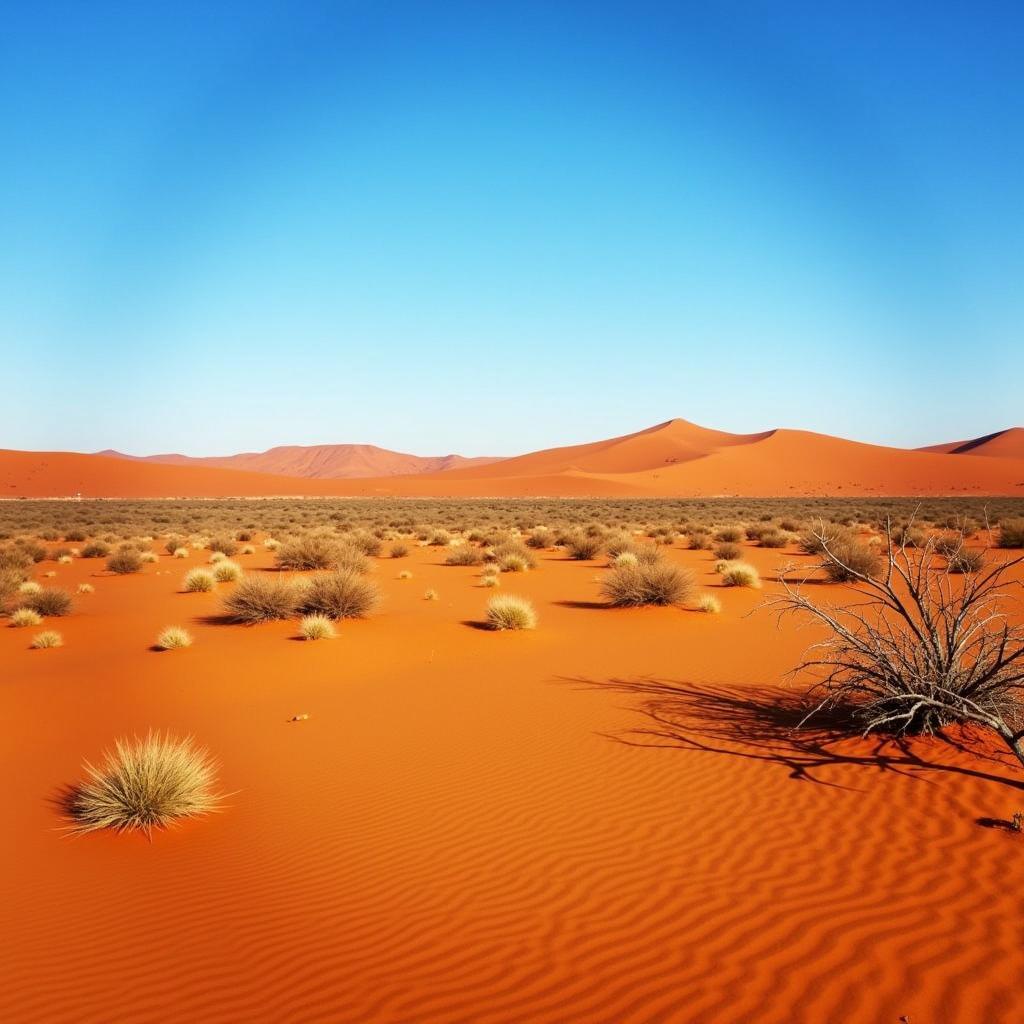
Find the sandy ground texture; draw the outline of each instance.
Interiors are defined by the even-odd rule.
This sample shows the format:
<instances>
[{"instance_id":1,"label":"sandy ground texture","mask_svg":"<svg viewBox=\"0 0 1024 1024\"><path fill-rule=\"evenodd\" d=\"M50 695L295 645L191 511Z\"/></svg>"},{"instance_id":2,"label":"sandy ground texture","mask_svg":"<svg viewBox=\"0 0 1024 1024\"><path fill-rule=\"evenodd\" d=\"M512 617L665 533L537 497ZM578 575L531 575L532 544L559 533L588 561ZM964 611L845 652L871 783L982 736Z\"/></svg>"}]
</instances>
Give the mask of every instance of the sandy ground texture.
<instances>
[{"instance_id":1,"label":"sandy ground texture","mask_svg":"<svg viewBox=\"0 0 1024 1024\"><path fill-rule=\"evenodd\" d=\"M219 620L220 594L181 594L181 576L209 553L161 559L136 576L114 577L90 560L59 567L49 586L95 585L68 617L46 622L65 636L62 649L29 651L30 629L0 628L4 730L0 1018L9 1024L117 1022L649 1022L816 1024L1013 1022L1024 1017L1024 840L999 826L1024 806L1021 771L996 753L986 758L934 740L899 747L788 731L784 677L813 635L756 610L780 561L807 556L747 548L766 580L762 592L721 588L710 552L670 550L723 605L719 616L672 608L610 610L599 603L600 562L574 562L551 550L530 574L505 574L500 591L483 589L474 568L444 566L441 548L415 548L406 560L374 560L384 604L369 620L341 623L335 640L303 643L293 622L242 628ZM224 811L155 835L62 835L59 796L114 740L156 728L193 736L219 759ZM533 633L492 633L479 627L486 601L495 593L519 593L534 601L541 621ZM160 654L150 648L157 633L171 623L192 631L194 647ZM270 572L270 555L238 556L249 573Z\"/></svg>"}]
</instances>

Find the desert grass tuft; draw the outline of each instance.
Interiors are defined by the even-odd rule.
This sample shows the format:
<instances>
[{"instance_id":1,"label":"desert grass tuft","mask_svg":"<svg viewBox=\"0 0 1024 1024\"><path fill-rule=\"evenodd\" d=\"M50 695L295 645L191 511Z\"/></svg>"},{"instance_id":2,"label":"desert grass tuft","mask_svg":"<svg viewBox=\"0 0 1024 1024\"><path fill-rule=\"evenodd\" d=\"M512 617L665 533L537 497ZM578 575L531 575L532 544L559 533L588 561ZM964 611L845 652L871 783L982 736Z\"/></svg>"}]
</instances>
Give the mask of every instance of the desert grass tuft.
<instances>
[{"instance_id":1,"label":"desert grass tuft","mask_svg":"<svg viewBox=\"0 0 1024 1024\"><path fill-rule=\"evenodd\" d=\"M741 562L732 562L722 573L722 582L724 586L737 587L758 588L762 585L757 570L749 564Z\"/></svg>"},{"instance_id":2,"label":"desert grass tuft","mask_svg":"<svg viewBox=\"0 0 1024 1024\"><path fill-rule=\"evenodd\" d=\"M223 797L214 792L216 766L206 751L195 747L190 737L183 740L151 732L145 739L116 740L114 751L106 753L101 766L85 763L86 780L76 788L69 804L72 831L81 833L105 829L138 830L150 835L154 828L164 828L180 820L205 814L217 809Z\"/></svg>"},{"instance_id":3,"label":"desert grass tuft","mask_svg":"<svg viewBox=\"0 0 1024 1024\"><path fill-rule=\"evenodd\" d=\"M720 602L715 596L708 594L702 594L698 599L696 605L696 610L703 613L716 614L721 611L721 606Z\"/></svg>"},{"instance_id":4,"label":"desert grass tuft","mask_svg":"<svg viewBox=\"0 0 1024 1024\"><path fill-rule=\"evenodd\" d=\"M16 609L11 613L9 621L10 627L17 628L30 627L39 625L43 620L42 616L39 613L28 607L21 607Z\"/></svg>"},{"instance_id":5,"label":"desert grass tuft","mask_svg":"<svg viewBox=\"0 0 1024 1024\"><path fill-rule=\"evenodd\" d=\"M163 651L184 648L190 646L194 642L191 636L187 631L180 627L168 627L159 634L156 641L156 646Z\"/></svg>"},{"instance_id":6,"label":"desert grass tuft","mask_svg":"<svg viewBox=\"0 0 1024 1024\"><path fill-rule=\"evenodd\" d=\"M212 591L215 585L215 579L213 573L208 570L199 568L196 568L189 571L184 577L182 586L184 591L189 593L204 592Z\"/></svg>"},{"instance_id":7,"label":"desert grass tuft","mask_svg":"<svg viewBox=\"0 0 1024 1024\"><path fill-rule=\"evenodd\" d=\"M242 569L237 563L227 559L224 559L216 564L213 570L213 577L218 582L233 582L238 580L242 575Z\"/></svg>"},{"instance_id":8,"label":"desert grass tuft","mask_svg":"<svg viewBox=\"0 0 1024 1024\"><path fill-rule=\"evenodd\" d=\"M95 588L91 583L83 582L78 585L77 590L78 594L89 594L94 593Z\"/></svg>"},{"instance_id":9,"label":"desert grass tuft","mask_svg":"<svg viewBox=\"0 0 1024 1024\"><path fill-rule=\"evenodd\" d=\"M36 635L32 640L30 646L34 649L47 649L59 647L63 645L63 640L61 634L55 631L45 631Z\"/></svg>"},{"instance_id":10,"label":"desert grass tuft","mask_svg":"<svg viewBox=\"0 0 1024 1024\"><path fill-rule=\"evenodd\" d=\"M304 639L309 641L334 638L337 634L332 621L328 616L321 614L311 614L302 618L300 622L300 633Z\"/></svg>"},{"instance_id":11,"label":"desert grass tuft","mask_svg":"<svg viewBox=\"0 0 1024 1024\"><path fill-rule=\"evenodd\" d=\"M536 613L531 603L524 598L509 593L493 597L487 605L486 614L488 626L496 630L518 630L535 629L537 622Z\"/></svg>"}]
</instances>

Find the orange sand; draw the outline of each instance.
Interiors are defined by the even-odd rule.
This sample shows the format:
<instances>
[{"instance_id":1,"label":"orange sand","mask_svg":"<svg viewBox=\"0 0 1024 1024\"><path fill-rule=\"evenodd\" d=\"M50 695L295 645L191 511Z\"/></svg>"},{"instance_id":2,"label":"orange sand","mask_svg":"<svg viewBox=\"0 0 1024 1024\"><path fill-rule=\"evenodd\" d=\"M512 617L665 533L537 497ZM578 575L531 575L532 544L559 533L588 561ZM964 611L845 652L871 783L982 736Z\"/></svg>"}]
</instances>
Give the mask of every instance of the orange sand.
<instances>
[{"instance_id":1,"label":"orange sand","mask_svg":"<svg viewBox=\"0 0 1024 1024\"><path fill-rule=\"evenodd\" d=\"M97 455L0 451L0 497L64 497L78 493L90 497L245 496L272 495L447 496L805 496L1024 495L1024 462L1011 432L1003 448L965 454L880 447L802 431L780 430L742 436L711 430L674 419L641 432L590 444L551 449L487 464L405 475L347 479L273 475L198 465L173 465Z\"/></svg>"},{"instance_id":2,"label":"orange sand","mask_svg":"<svg viewBox=\"0 0 1024 1024\"><path fill-rule=\"evenodd\" d=\"M94 561L57 567L56 586L95 583L71 617L47 623L65 634L62 650L27 651L31 630L0 629L5 723L1 1018L7 1023L180 1021L653 1022L818 1024L1006 1022L1024 1019L1021 923L1024 903L1024 840L974 819L1005 819L1023 806L1020 770L933 742L906 752L857 741L798 749L771 732L750 745L737 739L728 700L749 701L797 661L810 636L752 611L761 594L718 587L710 552L671 551L723 601L719 617L672 609L610 610L596 606L598 566L546 552L538 572L504 577L502 591L529 595L541 616L534 634L492 634L473 627L492 591L478 587L474 569L442 566L443 551L430 547L375 566L386 600L375 618L341 625L337 640L307 644L294 640L294 623L248 628L211 623L218 597L177 593L182 574L206 555L161 559L137 577L108 577ZM192 734L219 757L229 805L223 813L156 836L61 837L54 799L116 737L154 728ZM193 648L161 654L148 649L159 629L182 624L196 637ZM766 573L789 555L750 548L747 555ZM251 572L270 563L263 551L238 558Z\"/></svg>"}]
</instances>

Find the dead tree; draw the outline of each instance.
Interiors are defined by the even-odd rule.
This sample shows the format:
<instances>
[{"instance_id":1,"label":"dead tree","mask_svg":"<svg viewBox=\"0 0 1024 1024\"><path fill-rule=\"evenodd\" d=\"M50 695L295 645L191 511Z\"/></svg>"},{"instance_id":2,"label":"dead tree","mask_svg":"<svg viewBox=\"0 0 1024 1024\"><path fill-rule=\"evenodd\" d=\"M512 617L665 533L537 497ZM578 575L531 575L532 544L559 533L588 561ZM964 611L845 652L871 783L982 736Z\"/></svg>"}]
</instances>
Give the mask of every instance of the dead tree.
<instances>
[{"instance_id":1,"label":"dead tree","mask_svg":"<svg viewBox=\"0 0 1024 1024\"><path fill-rule=\"evenodd\" d=\"M964 538L941 554L930 536L917 548L908 547L906 529L899 541L887 522L882 567L872 576L842 562L842 551L834 548L823 530L820 538L824 560L838 561L857 596L843 605L819 603L807 596L807 579L794 583L792 565L779 574L785 592L765 602L781 614L801 613L827 628L827 638L809 647L807 660L795 671L810 670L819 677L810 690L811 709L804 721L826 708L845 708L862 724L864 733L933 734L950 725L979 726L997 733L1024 766L1024 629L1007 616L1013 590L1022 586L1009 575L1024 558L984 562L976 573L957 575L955 562Z\"/></svg>"}]
</instances>

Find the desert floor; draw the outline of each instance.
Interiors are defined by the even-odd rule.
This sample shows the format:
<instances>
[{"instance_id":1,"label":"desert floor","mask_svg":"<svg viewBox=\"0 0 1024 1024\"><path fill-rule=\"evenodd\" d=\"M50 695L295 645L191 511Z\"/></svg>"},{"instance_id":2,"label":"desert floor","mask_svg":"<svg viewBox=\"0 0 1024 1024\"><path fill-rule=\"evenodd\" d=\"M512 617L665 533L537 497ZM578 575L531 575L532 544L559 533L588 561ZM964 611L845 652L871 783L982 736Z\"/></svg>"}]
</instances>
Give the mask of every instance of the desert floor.
<instances>
[{"instance_id":1,"label":"desert floor","mask_svg":"<svg viewBox=\"0 0 1024 1024\"><path fill-rule=\"evenodd\" d=\"M47 623L65 636L60 650L30 651L31 630L0 628L3 717L3 878L0 1018L7 1022L323 1021L824 1023L1024 1021L1024 840L998 825L1024 806L1023 773L995 752L989 759L934 740L901 747L788 732L778 699L813 633L756 610L779 563L805 555L747 548L766 580L763 592L720 588L710 551L671 550L724 605L720 616L675 609L610 610L599 605L600 565L545 551L537 572L504 575L500 592L480 587L477 569L445 566L443 549L414 547L408 559L375 561L385 603L370 620L341 623L336 640L302 643L292 622L245 628L218 622L219 596L179 593L181 575L209 553L161 559L136 576L111 577L97 560L57 567L56 586L94 583L69 617ZM192 735L218 757L228 801L221 813L154 835L62 835L59 794L116 739L155 728ZM495 592L531 597L541 618L535 633L491 633L479 627L484 605ZM192 631L194 647L160 654L150 648L158 631L171 623ZM261 548L237 559L250 572L269 571L272 557Z\"/></svg>"}]
</instances>

